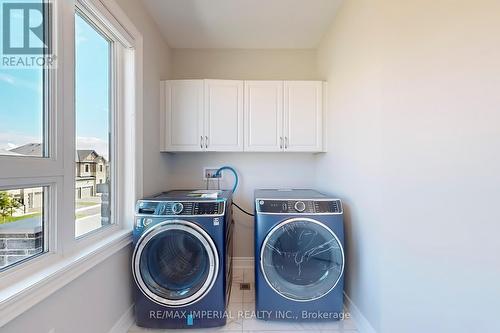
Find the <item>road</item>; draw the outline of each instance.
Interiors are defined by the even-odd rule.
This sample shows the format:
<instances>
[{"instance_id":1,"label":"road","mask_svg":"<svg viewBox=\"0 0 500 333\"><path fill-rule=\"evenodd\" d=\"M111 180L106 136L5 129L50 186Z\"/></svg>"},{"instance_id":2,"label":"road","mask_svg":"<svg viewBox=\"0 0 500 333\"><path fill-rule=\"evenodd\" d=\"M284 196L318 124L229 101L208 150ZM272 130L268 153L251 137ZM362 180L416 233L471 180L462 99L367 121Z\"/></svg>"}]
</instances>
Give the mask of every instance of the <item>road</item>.
<instances>
[{"instance_id":1,"label":"road","mask_svg":"<svg viewBox=\"0 0 500 333\"><path fill-rule=\"evenodd\" d=\"M102 226L101 221L101 205L100 204L93 206L83 207L76 209L76 214L77 218L75 224L75 236L78 237L101 227Z\"/></svg>"}]
</instances>

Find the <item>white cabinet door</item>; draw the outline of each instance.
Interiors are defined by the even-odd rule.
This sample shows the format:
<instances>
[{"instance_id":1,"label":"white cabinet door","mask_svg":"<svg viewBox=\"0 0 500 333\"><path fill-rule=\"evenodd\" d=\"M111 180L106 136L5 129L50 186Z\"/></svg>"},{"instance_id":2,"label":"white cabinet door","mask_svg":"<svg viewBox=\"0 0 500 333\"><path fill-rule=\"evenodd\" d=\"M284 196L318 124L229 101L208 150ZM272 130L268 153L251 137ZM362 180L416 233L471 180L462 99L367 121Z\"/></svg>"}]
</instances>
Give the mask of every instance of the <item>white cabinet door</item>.
<instances>
[{"instance_id":1,"label":"white cabinet door","mask_svg":"<svg viewBox=\"0 0 500 333\"><path fill-rule=\"evenodd\" d=\"M205 147L207 151L243 151L243 81L229 80L205 80Z\"/></svg>"},{"instance_id":2,"label":"white cabinet door","mask_svg":"<svg viewBox=\"0 0 500 333\"><path fill-rule=\"evenodd\" d=\"M164 93L164 99L163 104L165 112L162 126L164 129L164 151L199 151L204 150L204 135L203 131L204 117L204 85L203 80L177 80L173 81L163 81Z\"/></svg>"},{"instance_id":3,"label":"white cabinet door","mask_svg":"<svg viewBox=\"0 0 500 333\"><path fill-rule=\"evenodd\" d=\"M323 111L322 82L316 81L284 81L284 141L285 151L292 152L320 152L322 149L322 117Z\"/></svg>"},{"instance_id":4,"label":"white cabinet door","mask_svg":"<svg viewBox=\"0 0 500 333\"><path fill-rule=\"evenodd\" d=\"M245 105L244 109L245 135L245 151L268 152L283 150L283 81L245 81Z\"/></svg>"}]
</instances>

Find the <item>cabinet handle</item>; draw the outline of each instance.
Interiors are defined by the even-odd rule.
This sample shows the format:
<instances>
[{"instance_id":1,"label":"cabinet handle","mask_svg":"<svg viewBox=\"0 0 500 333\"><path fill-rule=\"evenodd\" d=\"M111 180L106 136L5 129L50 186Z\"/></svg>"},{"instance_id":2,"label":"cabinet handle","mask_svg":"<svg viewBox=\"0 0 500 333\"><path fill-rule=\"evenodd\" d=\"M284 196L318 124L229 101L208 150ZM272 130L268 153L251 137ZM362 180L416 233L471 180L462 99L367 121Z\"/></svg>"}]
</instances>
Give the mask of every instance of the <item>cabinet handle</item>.
<instances>
[{"instance_id":1,"label":"cabinet handle","mask_svg":"<svg viewBox=\"0 0 500 333\"><path fill-rule=\"evenodd\" d=\"M208 136L205 136L205 148L208 148L209 144L209 141Z\"/></svg>"},{"instance_id":2,"label":"cabinet handle","mask_svg":"<svg viewBox=\"0 0 500 333\"><path fill-rule=\"evenodd\" d=\"M288 138L289 137L285 136L285 149L288 149Z\"/></svg>"},{"instance_id":3,"label":"cabinet handle","mask_svg":"<svg viewBox=\"0 0 500 333\"><path fill-rule=\"evenodd\" d=\"M283 138L281 135L280 140L280 149L283 149Z\"/></svg>"},{"instance_id":4,"label":"cabinet handle","mask_svg":"<svg viewBox=\"0 0 500 333\"><path fill-rule=\"evenodd\" d=\"M200 148L204 149L203 148L203 136L200 136Z\"/></svg>"}]
</instances>

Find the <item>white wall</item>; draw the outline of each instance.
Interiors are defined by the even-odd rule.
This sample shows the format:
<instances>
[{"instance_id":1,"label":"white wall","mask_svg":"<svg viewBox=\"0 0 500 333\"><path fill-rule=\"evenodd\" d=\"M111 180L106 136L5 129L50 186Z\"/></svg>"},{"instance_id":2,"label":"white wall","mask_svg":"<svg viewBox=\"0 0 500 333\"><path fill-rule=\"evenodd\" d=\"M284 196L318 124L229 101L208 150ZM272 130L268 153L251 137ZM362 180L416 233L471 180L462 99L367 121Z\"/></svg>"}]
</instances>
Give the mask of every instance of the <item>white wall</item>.
<instances>
[{"instance_id":1,"label":"white wall","mask_svg":"<svg viewBox=\"0 0 500 333\"><path fill-rule=\"evenodd\" d=\"M217 167L228 165L235 167L239 173L240 183L234 201L253 213L253 191L258 188L305 187L309 188L314 186L314 154L244 153L176 153L171 155L169 167L169 188L204 188L206 184L202 181L203 167ZM205 78L226 79L289 80L298 79L317 79L316 50L221 50L174 49L172 53L172 77L176 79L201 79ZM235 257L253 257L253 219L235 209ZM233 177L226 171L227 178L223 188L231 189ZM214 181L213 186L217 186Z\"/></svg>"},{"instance_id":2,"label":"white wall","mask_svg":"<svg viewBox=\"0 0 500 333\"><path fill-rule=\"evenodd\" d=\"M317 186L320 190L334 194L344 200L346 237L346 292L375 328L380 328L381 303L380 294L380 250L381 230L385 222L380 204L382 187L380 176L381 170L380 118L379 97L380 92L379 65L376 57L377 37L374 21L376 17L373 6L369 5L370 1L347 1L342 6L329 33L324 39L318 52L319 71L328 82L329 108L327 116L328 152L317 156Z\"/></svg>"},{"instance_id":3,"label":"white wall","mask_svg":"<svg viewBox=\"0 0 500 333\"><path fill-rule=\"evenodd\" d=\"M318 185L344 198L348 209L347 223L348 249L347 292L377 332L500 332L498 313L500 306L500 246L498 241L500 213L497 208L500 197L500 158L497 153L500 146L500 59L500 2L487 0L469 1L427 0L417 1L383 0L349 0L344 3L319 51L320 72L330 82L329 137L329 153L318 156Z\"/></svg>"},{"instance_id":4,"label":"white wall","mask_svg":"<svg viewBox=\"0 0 500 333\"><path fill-rule=\"evenodd\" d=\"M167 187L168 169L168 156L160 153L160 94L159 82L170 77L171 68L170 63L171 51L159 31L153 20L145 9L142 1L132 0L116 0L132 21L143 35L144 62L143 71L143 79L144 83L143 94L144 107L143 108L143 125L144 129L143 146L143 163L144 194L148 195L163 191Z\"/></svg>"},{"instance_id":5,"label":"white wall","mask_svg":"<svg viewBox=\"0 0 500 333\"><path fill-rule=\"evenodd\" d=\"M172 49L172 79L195 79L199 78L220 79L261 80L312 80L317 79L316 50L306 49L288 49L284 50L254 49L250 50L234 49Z\"/></svg>"},{"instance_id":6,"label":"white wall","mask_svg":"<svg viewBox=\"0 0 500 333\"><path fill-rule=\"evenodd\" d=\"M130 260L130 247L127 247L84 274L13 320L0 328L1 333L64 333L68 332L75 333L103 333L108 332L126 310L131 306L132 302Z\"/></svg>"},{"instance_id":7,"label":"white wall","mask_svg":"<svg viewBox=\"0 0 500 333\"><path fill-rule=\"evenodd\" d=\"M33 332L48 333L50 329L55 328L55 333L63 333L67 332L78 333L101 333L108 332L119 318L132 305L131 287L130 256L130 248L127 247L83 275L12 321L0 329L4 333L29 333ZM117 0L118 3L143 35L144 49L144 65L143 69L144 91L143 99L144 125L144 194L150 194L163 190L167 187L168 167L168 156L159 153L159 80L169 78L170 50L149 15L144 9L141 2L134 0Z\"/></svg>"}]
</instances>

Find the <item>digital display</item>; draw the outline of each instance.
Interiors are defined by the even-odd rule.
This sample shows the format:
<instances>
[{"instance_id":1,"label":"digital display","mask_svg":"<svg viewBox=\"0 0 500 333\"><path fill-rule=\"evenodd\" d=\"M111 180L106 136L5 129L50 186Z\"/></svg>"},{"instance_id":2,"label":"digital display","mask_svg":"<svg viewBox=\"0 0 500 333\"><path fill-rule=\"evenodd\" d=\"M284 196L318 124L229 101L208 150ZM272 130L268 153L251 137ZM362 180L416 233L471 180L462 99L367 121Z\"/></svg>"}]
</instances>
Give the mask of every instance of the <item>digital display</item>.
<instances>
[{"instance_id":1,"label":"digital display","mask_svg":"<svg viewBox=\"0 0 500 333\"><path fill-rule=\"evenodd\" d=\"M194 214L197 215L207 215L218 214L219 212L219 205L218 203L208 202L199 202L194 205Z\"/></svg>"},{"instance_id":2,"label":"digital display","mask_svg":"<svg viewBox=\"0 0 500 333\"><path fill-rule=\"evenodd\" d=\"M314 205L315 205L315 209L316 213L338 213L339 211L339 207L337 201L316 201Z\"/></svg>"},{"instance_id":3,"label":"digital display","mask_svg":"<svg viewBox=\"0 0 500 333\"><path fill-rule=\"evenodd\" d=\"M259 203L260 207L260 211L271 213L278 213L287 212L288 210L288 203L284 201L274 201L268 200L264 201L262 199Z\"/></svg>"}]
</instances>

